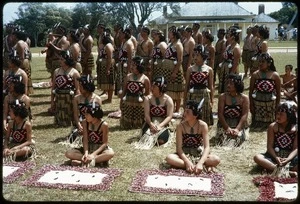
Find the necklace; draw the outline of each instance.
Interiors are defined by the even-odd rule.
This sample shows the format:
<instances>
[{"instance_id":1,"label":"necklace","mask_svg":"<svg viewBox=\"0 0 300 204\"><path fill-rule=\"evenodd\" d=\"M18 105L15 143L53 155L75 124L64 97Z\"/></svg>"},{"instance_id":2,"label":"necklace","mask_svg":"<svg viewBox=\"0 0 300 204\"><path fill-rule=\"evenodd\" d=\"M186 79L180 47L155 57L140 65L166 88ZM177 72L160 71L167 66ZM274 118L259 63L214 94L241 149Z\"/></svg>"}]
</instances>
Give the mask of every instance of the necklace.
<instances>
[{"instance_id":1,"label":"necklace","mask_svg":"<svg viewBox=\"0 0 300 204\"><path fill-rule=\"evenodd\" d=\"M155 99L156 105L159 105L160 103L160 101L158 97L156 98Z\"/></svg>"},{"instance_id":2,"label":"necklace","mask_svg":"<svg viewBox=\"0 0 300 204\"><path fill-rule=\"evenodd\" d=\"M139 77L135 74L133 74L133 78L136 82L138 78Z\"/></svg>"},{"instance_id":3,"label":"necklace","mask_svg":"<svg viewBox=\"0 0 300 204\"><path fill-rule=\"evenodd\" d=\"M233 104L234 106L237 102L236 98L234 98L238 95L237 94L234 96L230 95L231 97L232 106Z\"/></svg>"},{"instance_id":4,"label":"necklace","mask_svg":"<svg viewBox=\"0 0 300 204\"><path fill-rule=\"evenodd\" d=\"M198 72L201 72L202 70L203 65L199 66L198 67Z\"/></svg>"},{"instance_id":5,"label":"necklace","mask_svg":"<svg viewBox=\"0 0 300 204\"><path fill-rule=\"evenodd\" d=\"M191 128L191 132L190 130L191 134L194 134L194 127L198 122L197 120L192 127L189 125Z\"/></svg>"},{"instance_id":6,"label":"necklace","mask_svg":"<svg viewBox=\"0 0 300 204\"><path fill-rule=\"evenodd\" d=\"M261 72L263 80L264 79L266 79L266 72Z\"/></svg>"}]
</instances>

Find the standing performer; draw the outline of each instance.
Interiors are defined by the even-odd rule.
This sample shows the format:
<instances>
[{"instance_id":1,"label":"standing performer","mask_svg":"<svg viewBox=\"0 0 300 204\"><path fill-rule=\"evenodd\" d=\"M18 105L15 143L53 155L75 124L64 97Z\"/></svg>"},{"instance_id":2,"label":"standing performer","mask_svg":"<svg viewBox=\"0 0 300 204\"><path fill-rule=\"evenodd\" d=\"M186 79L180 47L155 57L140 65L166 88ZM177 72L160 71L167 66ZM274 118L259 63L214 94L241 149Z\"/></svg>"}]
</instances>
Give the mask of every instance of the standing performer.
<instances>
[{"instance_id":1,"label":"standing performer","mask_svg":"<svg viewBox=\"0 0 300 204\"><path fill-rule=\"evenodd\" d=\"M195 41L193 37L192 36L192 28L186 26L183 32L184 36L184 41L182 42L183 46L183 59L182 63L183 73L186 80L186 74L187 70L192 64L194 48L195 48Z\"/></svg>"},{"instance_id":2,"label":"standing performer","mask_svg":"<svg viewBox=\"0 0 300 204\"><path fill-rule=\"evenodd\" d=\"M165 41L165 37L162 31L158 31L153 34L154 38L153 37L154 42L154 46L152 52L151 67L152 65L151 71L152 69L152 77L155 78L158 76L163 76L163 67L162 67L166 49L167 49L167 45Z\"/></svg>"},{"instance_id":3,"label":"standing performer","mask_svg":"<svg viewBox=\"0 0 300 204\"><path fill-rule=\"evenodd\" d=\"M183 74L182 64L183 52L183 47L181 42L180 41L180 32L179 32L177 27L173 26L169 28L168 37L170 40L170 42L166 50L165 54L165 58L163 62L163 69L164 74L163 75L166 79L168 81L167 90L167 94L173 99L175 107L174 112L175 110L175 113L179 114L180 107L181 103L181 99L183 96L183 94L185 86L185 82Z\"/></svg>"},{"instance_id":4,"label":"standing performer","mask_svg":"<svg viewBox=\"0 0 300 204\"><path fill-rule=\"evenodd\" d=\"M203 36L201 32L199 31L200 27L200 24L198 23L193 23L192 31L193 29L192 37L194 38L195 42L195 46L199 44L203 44Z\"/></svg>"},{"instance_id":5,"label":"standing performer","mask_svg":"<svg viewBox=\"0 0 300 204\"><path fill-rule=\"evenodd\" d=\"M121 110L120 127L126 129L130 129L141 128L143 124L144 120L144 100L145 96L149 95L150 91L150 82L148 77L144 73L145 65L142 58L137 56L132 59L133 62L131 68L131 73L127 74L126 78L125 78L123 90L121 98Z\"/></svg>"},{"instance_id":6,"label":"standing performer","mask_svg":"<svg viewBox=\"0 0 300 204\"><path fill-rule=\"evenodd\" d=\"M154 44L150 37L149 38L150 30L148 27L142 27L141 32L141 38L143 38L139 41L138 41L136 54L135 55L142 57L145 64L145 74L150 80L152 76L151 64L150 66L149 60L150 60L153 47Z\"/></svg>"},{"instance_id":7,"label":"standing performer","mask_svg":"<svg viewBox=\"0 0 300 204\"><path fill-rule=\"evenodd\" d=\"M188 100L194 100L199 102L204 99L202 110L202 115L201 120L207 123L208 127L213 125L213 118L212 111L214 95L213 80L213 72L212 68L205 64L205 60L206 60L208 56L203 45L198 44L194 51L194 60L195 64L187 69L187 82L186 89L184 93L184 106Z\"/></svg>"},{"instance_id":8,"label":"standing performer","mask_svg":"<svg viewBox=\"0 0 300 204\"><path fill-rule=\"evenodd\" d=\"M252 122L250 128L265 130L275 119L275 110L280 101L281 93L280 95L281 87L281 81L279 75L276 71L276 67L274 65L274 60L269 53L265 53L258 56L259 64L259 70L255 71L252 75L250 82L249 94L250 104L250 111L252 115Z\"/></svg>"},{"instance_id":9,"label":"standing performer","mask_svg":"<svg viewBox=\"0 0 300 204\"><path fill-rule=\"evenodd\" d=\"M220 67L220 71L219 86L218 90L219 94L224 93L227 86L227 78L229 73L239 73L239 66L241 55L241 49L239 43L239 37L241 30L236 27L233 26L228 29L228 35L227 39L228 45L225 52L224 53L224 61L219 65Z\"/></svg>"},{"instance_id":10,"label":"standing performer","mask_svg":"<svg viewBox=\"0 0 300 204\"><path fill-rule=\"evenodd\" d=\"M252 39L253 37L252 33L252 29L253 28L249 27L247 29L247 34L243 41L244 41L243 49L242 54L242 62L244 66L244 74L245 72L244 78L248 76L248 71L250 67L252 57L251 46Z\"/></svg>"},{"instance_id":11,"label":"standing performer","mask_svg":"<svg viewBox=\"0 0 300 204\"><path fill-rule=\"evenodd\" d=\"M92 75L92 70L95 69L94 57L92 52L93 44L93 39L90 33L91 33L92 30L89 24L88 24L83 27L83 35L79 41L80 46L82 55L81 58L82 74L84 75L88 75L88 74Z\"/></svg>"},{"instance_id":12,"label":"standing performer","mask_svg":"<svg viewBox=\"0 0 300 204\"><path fill-rule=\"evenodd\" d=\"M102 89L104 93L107 93L108 97L107 99L102 102L105 103L112 103L112 97L114 89L114 62L113 55L114 49L111 38L109 33L104 32L102 37L101 38L102 42L100 43L104 46L99 50L99 53L97 63L97 83L98 89Z\"/></svg>"},{"instance_id":13,"label":"standing performer","mask_svg":"<svg viewBox=\"0 0 300 204\"><path fill-rule=\"evenodd\" d=\"M82 67L80 61L81 63L81 49L79 43L79 34L78 29L72 29L74 30L70 30L67 36L68 41L70 42L70 46L68 50L69 50L70 54L70 55L76 63L75 69L80 73L82 73Z\"/></svg>"},{"instance_id":14,"label":"standing performer","mask_svg":"<svg viewBox=\"0 0 300 204\"><path fill-rule=\"evenodd\" d=\"M8 65L9 55L11 51L13 46L14 46L14 42L13 39L12 34L15 30L16 29L14 24L9 23L5 25L5 29L6 35L3 39L3 70L5 70L5 71L9 68Z\"/></svg>"},{"instance_id":15,"label":"standing performer","mask_svg":"<svg viewBox=\"0 0 300 204\"><path fill-rule=\"evenodd\" d=\"M216 79L216 77L217 75L219 80L220 78L220 69L219 64L224 61L224 57L223 53L225 52L226 48L225 30L226 29L220 28L217 34L218 40L215 45L215 54L214 71L214 88L216 89L215 85ZM220 84L219 85L220 87Z\"/></svg>"},{"instance_id":16,"label":"standing performer","mask_svg":"<svg viewBox=\"0 0 300 204\"><path fill-rule=\"evenodd\" d=\"M20 56L19 57L20 63L21 61L20 68L22 69L26 72L28 79L27 87L26 92L27 95L33 94L33 89L32 85L31 74L30 57L31 55L28 44L25 42L27 38L27 36L24 32L18 31L14 31L13 34L13 39L15 44L13 48L14 52L16 51L16 55Z\"/></svg>"},{"instance_id":17,"label":"standing performer","mask_svg":"<svg viewBox=\"0 0 300 204\"><path fill-rule=\"evenodd\" d=\"M64 55L61 58L61 67L55 70L53 78L53 82L51 99L52 103L51 104L51 108L55 110L55 124L65 127L71 126L73 119L73 101L74 95L79 94L79 83L77 79L81 76L78 71L74 68L76 63L71 57L68 51L62 54Z\"/></svg>"}]
</instances>

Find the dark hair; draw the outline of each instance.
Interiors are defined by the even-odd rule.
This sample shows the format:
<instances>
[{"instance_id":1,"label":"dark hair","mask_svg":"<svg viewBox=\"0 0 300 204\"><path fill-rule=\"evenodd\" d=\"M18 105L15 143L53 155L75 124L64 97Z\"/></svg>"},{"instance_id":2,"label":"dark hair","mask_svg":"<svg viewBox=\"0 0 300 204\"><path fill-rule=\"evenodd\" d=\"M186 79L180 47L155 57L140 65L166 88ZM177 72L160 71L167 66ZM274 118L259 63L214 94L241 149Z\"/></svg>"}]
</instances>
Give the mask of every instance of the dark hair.
<instances>
[{"instance_id":1,"label":"dark hair","mask_svg":"<svg viewBox=\"0 0 300 204\"><path fill-rule=\"evenodd\" d=\"M142 31L147 33L149 36L150 32L150 29L148 27L144 26L142 27Z\"/></svg>"},{"instance_id":2,"label":"dark hair","mask_svg":"<svg viewBox=\"0 0 300 204\"><path fill-rule=\"evenodd\" d=\"M22 101L17 99L15 100L9 104L9 106L12 110L15 116L18 116L22 118L23 119L25 119L29 114L29 112L27 108L26 107L25 103Z\"/></svg>"},{"instance_id":3,"label":"dark hair","mask_svg":"<svg viewBox=\"0 0 300 204\"><path fill-rule=\"evenodd\" d=\"M102 36L102 43L105 45L109 43L112 43L112 38L111 40L110 34L105 31Z\"/></svg>"},{"instance_id":4,"label":"dark hair","mask_svg":"<svg viewBox=\"0 0 300 204\"><path fill-rule=\"evenodd\" d=\"M165 78L162 76L156 76L154 79L152 84L157 86L159 87L159 91L163 93L164 93L168 90L166 90L167 86L167 82Z\"/></svg>"},{"instance_id":5,"label":"dark hair","mask_svg":"<svg viewBox=\"0 0 300 204\"><path fill-rule=\"evenodd\" d=\"M267 25L262 25L258 27L258 32L260 36L264 39L268 39L269 37L269 31L267 27L265 26Z\"/></svg>"},{"instance_id":6,"label":"dark hair","mask_svg":"<svg viewBox=\"0 0 300 204\"><path fill-rule=\"evenodd\" d=\"M176 39L180 39L181 37L180 29L175 26L171 26L168 31L173 33L173 34Z\"/></svg>"},{"instance_id":7,"label":"dark hair","mask_svg":"<svg viewBox=\"0 0 300 204\"><path fill-rule=\"evenodd\" d=\"M76 65L76 61L71 57L71 52L70 54L69 50L62 50L64 51L60 51L62 52L60 53L63 58L65 61L64 61L67 66L72 67Z\"/></svg>"},{"instance_id":8,"label":"dark hair","mask_svg":"<svg viewBox=\"0 0 300 204\"><path fill-rule=\"evenodd\" d=\"M158 30L155 34L159 37L159 42L162 42L166 40L165 36L163 32L159 30L159 32Z\"/></svg>"},{"instance_id":9,"label":"dark hair","mask_svg":"<svg viewBox=\"0 0 300 204\"><path fill-rule=\"evenodd\" d=\"M17 39L21 40L26 41L28 36L27 36L25 32L21 31L13 31L15 32L11 33L17 37Z\"/></svg>"},{"instance_id":10,"label":"dark hair","mask_svg":"<svg viewBox=\"0 0 300 204\"><path fill-rule=\"evenodd\" d=\"M56 32L59 31L62 35L66 35L67 30L62 24L61 26L59 22L55 27L54 25L55 30L55 34L60 34L58 33Z\"/></svg>"},{"instance_id":11,"label":"dark hair","mask_svg":"<svg viewBox=\"0 0 300 204\"><path fill-rule=\"evenodd\" d=\"M210 33L212 32L206 31L204 33L204 37L206 38L211 42L215 41L214 40L214 36Z\"/></svg>"},{"instance_id":12,"label":"dark hair","mask_svg":"<svg viewBox=\"0 0 300 204\"><path fill-rule=\"evenodd\" d=\"M95 87L93 77L90 75L82 75L81 77L77 79L82 86L83 89L89 92L93 92L95 91Z\"/></svg>"},{"instance_id":13,"label":"dark hair","mask_svg":"<svg viewBox=\"0 0 300 204\"><path fill-rule=\"evenodd\" d=\"M242 93L244 90L244 84L242 78L239 74L230 73L228 76L228 80L229 80L233 81L234 85L235 88L238 93Z\"/></svg>"},{"instance_id":14,"label":"dark hair","mask_svg":"<svg viewBox=\"0 0 300 204\"><path fill-rule=\"evenodd\" d=\"M297 106L294 102L286 101L285 102L281 102L277 107L276 112L285 112L287 114L287 118L288 122L286 127L285 130L287 132L291 130L292 126L297 124Z\"/></svg>"},{"instance_id":15,"label":"dark hair","mask_svg":"<svg viewBox=\"0 0 300 204\"><path fill-rule=\"evenodd\" d=\"M199 106L201 102L202 103L204 101L198 102L195 100L188 100L186 103L186 107L184 108L189 109L191 109L194 116L197 116L197 119L201 119L202 115L201 113L202 111L202 104L200 108Z\"/></svg>"},{"instance_id":16,"label":"dark hair","mask_svg":"<svg viewBox=\"0 0 300 204\"><path fill-rule=\"evenodd\" d=\"M89 103L87 106L86 114L87 113L89 114L94 118L102 119L104 114L102 109L100 105L100 103L99 105L96 101L95 103L93 102L94 103Z\"/></svg>"},{"instance_id":17,"label":"dark hair","mask_svg":"<svg viewBox=\"0 0 300 204\"><path fill-rule=\"evenodd\" d=\"M138 56L136 56L132 59L133 63L137 66L137 69L139 73L143 73L145 69L145 63L142 57Z\"/></svg>"},{"instance_id":18,"label":"dark hair","mask_svg":"<svg viewBox=\"0 0 300 204\"><path fill-rule=\"evenodd\" d=\"M10 83L14 84L14 92L19 95L24 94L25 94L25 84L23 82L14 80Z\"/></svg>"},{"instance_id":19,"label":"dark hair","mask_svg":"<svg viewBox=\"0 0 300 204\"><path fill-rule=\"evenodd\" d=\"M78 43L80 38L79 31L78 33L79 29L71 29L69 32L70 36L74 42Z\"/></svg>"},{"instance_id":20,"label":"dark hair","mask_svg":"<svg viewBox=\"0 0 300 204\"><path fill-rule=\"evenodd\" d=\"M240 37L241 29L240 31L239 27L235 26L231 26L228 30L228 34L234 37L235 41L239 43L240 43Z\"/></svg>"},{"instance_id":21,"label":"dark hair","mask_svg":"<svg viewBox=\"0 0 300 204\"><path fill-rule=\"evenodd\" d=\"M224 28L220 28L218 31L219 34L221 34L225 35L225 29Z\"/></svg>"},{"instance_id":22,"label":"dark hair","mask_svg":"<svg viewBox=\"0 0 300 204\"><path fill-rule=\"evenodd\" d=\"M289 64L285 65L285 68L288 67L289 67L292 72L293 68L293 65Z\"/></svg>"},{"instance_id":23,"label":"dark hair","mask_svg":"<svg viewBox=\"0 0 300 204\"><path fill-rule=\"evenodd\" d=\"M20 57L15 49L14 48L12 49L11 50L9 54L9 60L10 60L12 64L17 65L15 66L20 67L21 63Z\"/></svg>"},{"instance_id":24,"label":"dark hair","mask_svg":"<svg viewBox=\"0 0 300 204\"><path fill-rule=\"evenodd\" d=\"M193 26L198 29L200 28L200 24L198 23L193 23Z\"/></svg>"},{"instance_id":25,"label":"dark hair","mask_svg":"<svg viewBox=\"0 0 300 204\"><path fill-rule=\"evenodd\" d=\"M198 44L194 49L194 53L197 54L198 53L202 56L203 60L206 60L208 58L208 54L205 49L203 45L202 44Z\"/></svg>"},{"instance_id":26,"label":"dark hair","mask_svg":"<svg viewBox=\"0 0 300 204\"><path fill-rule=\"evenodd\" d=\"M126 28L121 30L122 32L123 34L124 32L125 38L126 39L130 39L131 37L131 32L130 28Z\"/></svg>"},{"instance_id":27,"label":"dark hair","mask_svg":"<svg viewBox=\"0 0 300 204\"><path fill-rule=\"evenodd\" d=\"M274 60L270 54L268 53L262 53L258 55L258 60L266 60L269 64L270 62L270 67L268 68L272 71L276 71L276 66L275 68Z\"/></svg>"}]
</instances>

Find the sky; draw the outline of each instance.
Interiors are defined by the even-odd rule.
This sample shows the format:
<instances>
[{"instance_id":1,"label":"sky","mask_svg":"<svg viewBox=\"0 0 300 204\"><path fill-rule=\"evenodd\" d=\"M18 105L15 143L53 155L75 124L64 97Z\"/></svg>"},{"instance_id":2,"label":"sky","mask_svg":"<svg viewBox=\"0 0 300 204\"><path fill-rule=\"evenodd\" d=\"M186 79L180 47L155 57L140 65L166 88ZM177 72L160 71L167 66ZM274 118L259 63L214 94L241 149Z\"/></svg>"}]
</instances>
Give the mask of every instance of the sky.
<instances>
[{"instance_id":1,"label":"sky","mask_svg":"<svg viewBox=\"0 0 300 204\"><path fill-rule=\"evenodd\" d=\"M265 14L268 14L272 12L280 10L282 8L282 4L279 2L239 2L238 4L242 7L248 11L253 13L254 14L258 14L258 8L259 4L264 4L265 6ZM8 3L4 5L2 13L3 13L3 24L5 24L17 18L17 15L15 14L18 10L18 7L23 3ZM68 9L72 9L75 5L76 3L53 3L57 5L57 7L63 7ZM155 18L159 16L153 15L153 18ZM161 15L161 13L157 13L157 15Z\"/></svg>"}]
</instances>

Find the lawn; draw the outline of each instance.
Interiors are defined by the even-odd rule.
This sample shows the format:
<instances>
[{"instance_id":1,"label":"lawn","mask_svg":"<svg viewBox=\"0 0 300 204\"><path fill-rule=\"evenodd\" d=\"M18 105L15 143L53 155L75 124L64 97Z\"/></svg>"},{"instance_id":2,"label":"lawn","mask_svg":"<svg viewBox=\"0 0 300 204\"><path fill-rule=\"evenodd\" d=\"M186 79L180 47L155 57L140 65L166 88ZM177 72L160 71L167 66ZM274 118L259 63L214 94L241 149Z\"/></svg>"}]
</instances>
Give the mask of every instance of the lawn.
<instances>
[{"instance_id":1,"label":"lawn","mask_svg":"<svg viewBox=\"0 0 300 204\"><path fill-rule=\"evenodd\" d=\"M170 153L175 152L175 142L167 147L155 147L150 150L139 150L133 149L130 143L134 140L136 135L139 130L131 130L125 131L120 129L118 119L107 118L107 113L117 110L119 105L119 100L115 95L112 104L106 104L102 106L105 113L104 119L108 122L110 128L109 139L109 144L114 150L116 154L110 163L110 168L118 168L123 170L121 176L115 179L111 189L106 192L78 190L68 190L37 188L33 188L21 186L20 183L31 176L34 171L46 164L55 164L59 165L66 161L64 154L67 149L67 147L57 143L65 140L65 138L70 132L71 128L57 128L54 124L54 117L48 115L47 110L50 106L50 89L35 89L33 94L30 96L32 101L33 125L33 132L36 142L38 156L36 159L36 167L12 184L3 184L3 197L8 200L13 201L20 201L24 202L29 201L255 201L259 195L259 190L252 182L253 177L261 175L261 173L256 167L253 160L253 155L266 151L266 131L260 132L250 132L250 138L239 148L229 149L229 148L212 145L211 152L217 155L221 158L221 162L217 168L217 172L225 174L225 193L224 197L218 198L191 196L182 196L166 194L161 194L157 195L153 194L131 193L128 189L137 170L154 168L157 169L165 163L164 158ZM34 57L32 60L32 76L33 82L49 81L50 74L46 70L44 60L44 56L40 57ZM279 73L284 73L284 65L291 64L297 68L297 53L274 53L275 64ZM209 135L212 140L215 133L217 120L214 125L210 130ZM217 112L217 96L216 94L213 112ZM249 87L249 78L245 78L245 87ZM40 51L40 47L31 50L36 50ZM239 70L243 70L242 64ZM244 93L248 94L247 88ZM95 92L100 93L100 89Z\"/></svg>"}]
</instances>

